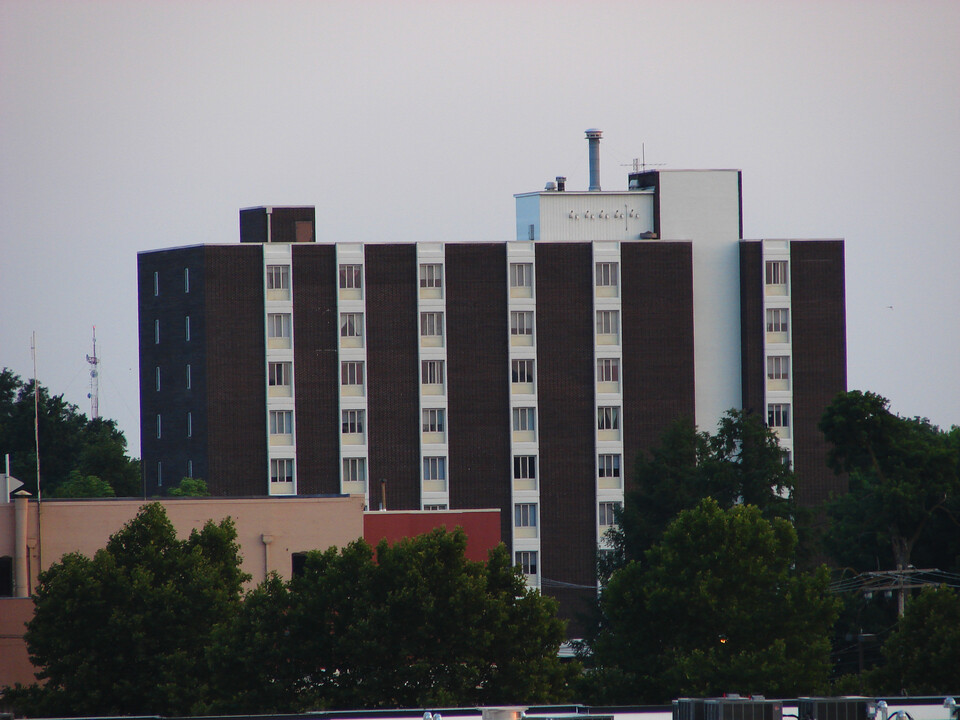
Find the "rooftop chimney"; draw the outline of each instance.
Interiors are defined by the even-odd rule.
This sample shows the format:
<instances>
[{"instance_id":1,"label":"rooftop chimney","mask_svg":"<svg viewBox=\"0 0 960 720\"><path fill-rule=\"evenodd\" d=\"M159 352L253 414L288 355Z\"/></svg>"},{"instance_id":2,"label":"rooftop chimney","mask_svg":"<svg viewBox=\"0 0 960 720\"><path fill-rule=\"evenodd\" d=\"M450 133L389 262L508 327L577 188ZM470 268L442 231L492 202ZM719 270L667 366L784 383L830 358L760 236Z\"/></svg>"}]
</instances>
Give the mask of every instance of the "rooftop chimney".
<instances>
[{"instance_id":1,"label":"rooftop chimney","mask_svg":"<svg viewBox=\"0 0 960 720\"><path fill-rule=\"evenodd\" d=\"M602 135L602 131L598 129L588 129L585 131L589 146L589 191L600 191L600 161L599 146Z\"/></svg>"}]
</instances>

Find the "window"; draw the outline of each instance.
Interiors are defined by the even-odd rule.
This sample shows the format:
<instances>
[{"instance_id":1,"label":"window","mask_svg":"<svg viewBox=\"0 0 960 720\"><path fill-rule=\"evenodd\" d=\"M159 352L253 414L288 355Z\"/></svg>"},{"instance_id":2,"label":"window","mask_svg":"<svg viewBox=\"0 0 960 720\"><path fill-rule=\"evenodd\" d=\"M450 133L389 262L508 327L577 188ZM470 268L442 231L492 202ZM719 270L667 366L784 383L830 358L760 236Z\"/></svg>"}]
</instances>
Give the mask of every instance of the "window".
<instances>
[{"instance_id":1,"label":"window","mask_svg":"<svg viewBox=\"0 0 960 720\"><path fill-rule=\"evenodd\" d=\"M619 382L619 359L604 358L597 360L597 378L598 382Z\"/></svg>"},{"instance_id":2,"label":"window","mask_svg":"<svg viewBox=\"0 0 960 720\"><path fill-rule=\"evenodd\" d=\"M446 458L442 457L423 457L423 479L426 481L440 481L445 480L445 462Z\"/></svg>"},{"instance_id":3,"label":"window","mask_svg":"<svg viewBox=\"0 0 960 720\"><path fill-rule=\"evenodd\" d=\"M187 477L193 477L193 464L192 460L188 460L187 463Z\"/></svg>"},{"instance_id":4,"label":"window","mask_svg":"<svg viewBox=\"0 0 960 720\"><path fill-rule=\"evenodd\" d=\"M619 311L613 310L601 310L596 313L597 323L597 334L614 335L619 333Z\"/></svg>"},{"instance_id":5,"label":"window","mask_svg":"<svg viewBox=\"0 0 960 720\"><path fill-rule=\"evenodd\" d=\"M621 507L621 503L617 501L610 502L599 502L599 526L603 528L613 526L617 523L615 517L617 511Z\"/></svg>"},{"instance_id":6,"label":"window","mask_svg":"<svg viewBox=\"0 0 960 720\"><path fill-rule=\"evenodd\" d=\"M362 266L358 264L345 264L339 266L339 289L353 289L358 290L362 288Z\"/></svg>"},{"instance_id":7,"label":"window","mask_svg":"<svg viewBox=\"0 0 960 720\"><path fill-rule=\"evenodd\" d=\"M426 337L441 337L443 334L443 312L424 312L420 314L421 326L421 336Z\"/></svg>"},{"instance_id":8,"label":"window","mask_svg":"<svg viewBox=\"0 0 960 720\"><path fill-rule=\"evenodd\" d=\"M510 286L515 288L532 286L532 264L528 263L510 263Z\"/></svg>"},{"instance_id":9,"label":"window","mask_svg":"<svg viewBox=\"0 0 960 720\"><path fill-rule=\"evenodd\" d=\"M790 469L792 464L792 460L791 451L788 449L781 449L781 463L789 469Z\"/></svg>"},{"instance_id":10,"label":"window","mask_svg":"<svg viewBox=\"0 0 960 720\"><path fill-rule=\"evenodd\" d=\"M155 322L155 344L159 344L160 340L160 324L158 318Z\"/></svg>"},{"instance_id":11,"label":"window","mask_svg":"<svg viewBox=\"0 0 960 720\"><path fill-rule=\"evenodd\" d=\"M442 288L442 264L420 264L420 288Z\"/></svg>"},{"instance_id":12,"label":"window","mask_svg":"<svg viewBox=\"0 0 960 720\"><path fill-rule=\"evenodd\" d=\"M618 287L618 265L614 262L598 262L596 265L596 285L599 287Z\"/></svg>"},{"instance_id":13,"label":"window","mask_svg":"<svg viewBox=\"0 0 960 720\"><path fill-rule=\"evenodd\" d=\"M361 409L350 409L342 411L342 434L362 434L364 431L365 410Z\"/></svg>"},{"instance_id":14,"label":"window","mask_svg":"<svg viewBox=\"0 0 960 720\"><path fill-rule=\"evenodd\" d=\"M341 320L340 335L345 338L362 337L363 333L363 313L341 313Z\"/></svg>"},{"instance_id":15,"label":"window","mask_svg":"<svg viewBox=\"0 0 960 720\"><path fill-rule=\"evenodd\" d=\"M422 507L424 511L444 511L448 509L447 504L426 504Z\"/></svg>"},{"instance_id":16,"label":"window","mask_svg":"<svg viewBox=\"0 0 960 720\"><path fill-rule=\"evenodd\" d=\"M292 365L288 362L270 362L268 365L268 385L278 387L291 385L291 373Z\"/></svg>"},{"instance_id":17,"label":"window","mask_svg":"<svg viewBox=\"0 0 960 720\"><path fill-rule=\"evenodd\" d=\"M190 283L189 268L184 268L184 293L190 293Z\"/></svg>"},{"instance_id":18,"label":"window","mask_svg":"<svg viewBox=\"0 0 960 720\"><path fill-rule=\"evenodd\" d=\"M513 430L516 432L531 432L535 430L535 408L529 407L523 408L513 408Z\"/></svg>"},{"instance_id":19,"label":"window","mask_svg":"<svg viewBox=\"0 0 960 720\"><path fill-rule=\"evenodd\" d=\"M514 479L527 479L531 480L536 479L536 456L530 455L514 456Z\"/></svg>"},{"instance_id":20,"label":"window","mask_svg":"<svg viewBox=\"0 0 960 720\"><path fill-rule=\"evenodd\" d=\"M341 384L346 386L359 385L363 385L364 381L364 363L361 361L345 361L341 363Z\"/></svg>"},{"instance_id":21,"label":"window","mask_svg":"<svg viewBox=\"0 0 960 720\"><path fill-rule=\"evenodd\" d=\"M443 409L423 409L422 414L422 431L425 433L444 433L444 426L445 414Z\"/></svg>"},{"instance_id":22,"label":"window","mask_svg":"<svg viewBox=\"0 0 960 720\"><path fill-rule=\"evenodd\" d=\"M186 368L186 389L191 389L192 385L192 380L191 365L187 363Z\"/></svg>"},{"instance_id":23,"label":"window","mask_svg":"<svg viewBox=\"0 0 960 720\"><path fill-rule=\"evenodd\" d=\"M442 385L444 381L444 360L425 360L421 362L422 374L422 384L437 384Z\"/></svg>"},{"instance_id":24,"label":"window","mask_svg":"<svg viewBox=\"0 0 960 720\"><path fill-rule=\"evenodd\" d=\"M343 474L343 481L348 482L365 482L365 458L344 458L342 462Z\"/></svg>"},{"instance_id":25,"label":"window","mask_svg":"<svg viewBox=\"0 0 960 720\"><path fill-rule=\"evenodd\" d=\"M598 430L619 430L619 421L620 407L598 407Z\"/></svg>"},{"instance_id":26,"label":"window","mask_svg":"<svg viewBox=\"0 0 960 720\"><path fill-rule=\"evenodd\" d=\"M769 380L785 380L789 379L789 356L771 356L767 358L767 376Z\"/></svg>"},{"instance_id":27,"label":"window","mask_svg":"<svg viewBox=\"0 0 960 720\"><path fill-rule=\"evenodd\" d=\"M521 568L523 573L527 575L537 575L538 571L537 560L537 551L516 551L515 556L515 565Z\"/></svg>"},{"instance_id":28,"label":"window","mask_svg":"<svg viewBox=\"0 0 960 720\"><path fill-rule=\"evenodd\" d=\"M775 308L766 310L766 328L767 332L785 333L788 332L788 326L789 310L786 308Z\"/></svg>"},{"instance_id":29,"label":"window","mask_svg":"<svg viewBox=\"0 0 960 720\"><path fill-rule=\"evenodd\" d=\"M293 473L294 463L293 459L271 459L270 465L271 469L271 474L270 479L272 483L293 483Z\"/></svg>"},{"instance_id":30,"label":"window","mask_svg":"<svg viewBox=\"0 0 960 720\"><path fill-rule=\"evenodd\" d=\"M162 461L157 461L157 483L158 487L162 486Z\"/></svg>"},{"instance_id":31,"label":"window","mask_svg":"<svg viewBox=\"0 0 960 720\"><path fill-rule=\"evenodd\" d=\"M511 364L512 378L513 383L534 383L534 360L530 359L524 360L512 360Z\"/></svg>"},{"instance_id":32,"label":"window","mask_svg":"<svg viewBox=\"0 0 960 720\"><path fill-rule=\"evenodd\" d=\"M292 411L284 410L272 410L269 412L270 430L270 434L277 435L292 434Z\"/></svg>"},{"instance_id":33,"label":"window","mask_svg":"<svg viewBox=\"0 0 960 720\"><path fill-rule=\"evenodd\" d=\"M290 268L286 265L268 265L266 274L267 280L267 290L289 290L290 284Z\"/></svg>"},{"instance_id":34,"label":"window","mask_svg":"<svg viewBox=\"0 0 960 720\"><path fill-rule=\"evenodd\" d=\"M533 503L521 503L515 505L515 527L537 527L537 505Z\"/></svg>"},{"instance_id":35,"label":"window","mask_svg":"<svg viewBox=\"0 0 960 720\"><path fill-rule=\"evenodd\" d=\"M600 478L620 478L620 455L616 454L600 454L598 460L598 473Z\"/></svg>"},{"instance_id":36,"label":"window","mask_svg":"<svg viewBox=\"0 0 960 720\"><path fill-rule=\"evenodd\" d=\"M154 295L157 296L159 295L159 279L158 272L153 272L153 281Z\"/></svg>"},{"instance_id":37,"label":"window","mask_svg":"<svg viewBox=\"0 0 960 720\"><path fill-rule=\"evenodd\" d=\"M785 428L789 427L789 415L790 409L789 404L768 404L768 411L767 426L775 428Z\"/></svg>"},{"instance_id":38,"label":"window","mask_svg":"<svg viewBox=\"0 0 960 720\"><path fill-rule=\"evenodd\" d=\"M511 319L511 335L531 336L533 332L533 311L513 311L510 313Z\"/></svg>"},{"instance_id":39,"label":"window","mask_svg":"<svg viewBox=\"0 0 960 720\"><path fill-rule=\"evenodd\" d=\"M161 386L161 369L157 365L155 373L155 379L156 391L160 392Z\"/></svg>"},{"instance_id":40,"label":"window","mask_svg":"<svg viewBox=\"0 0 960 720\"><path fill-rule=\"evenodd\" d=\"M192 437L192 411L187 413L186 423L187 429L187 434L186 432L188 438Z\"/></svg>"},{"instance_id":41,"label":"window","mask_svg":"<svg viewBox=\"0 0 960 720\"><path fill-rule=\"evenodd\" d=\"M765 285L783 285L787 283L787 261L766 261L765 266Z\"/></svg>"},{"instance_id":42,"label":"window","mask_svg":"<svg viewBox=\"0 0 960 720\"><path fill-rule=\"evenodd\" d=\"M290 314L272 313L268 315L268 338L290 338L291 330L291 318Z\"/></svg>"},{"instance_id":43,"label":"window","mask_svg":"<svg viewBox=\"0 0 960 720\"><path fill-rule=\"evenodd\" d=\"M156 414L156 435L158 439L162 437L162 419L160 414Z\"/></svg>"},{"instance_id":44,"label":"window","mask_svg":"<svg viewBox=\"0 0 960 720\"><path fill-rule=\"evenodd\" d=\"M185 341L189 342L191 338L190 321L190 316L185 316Z\"/></svg>"}]
</instances>

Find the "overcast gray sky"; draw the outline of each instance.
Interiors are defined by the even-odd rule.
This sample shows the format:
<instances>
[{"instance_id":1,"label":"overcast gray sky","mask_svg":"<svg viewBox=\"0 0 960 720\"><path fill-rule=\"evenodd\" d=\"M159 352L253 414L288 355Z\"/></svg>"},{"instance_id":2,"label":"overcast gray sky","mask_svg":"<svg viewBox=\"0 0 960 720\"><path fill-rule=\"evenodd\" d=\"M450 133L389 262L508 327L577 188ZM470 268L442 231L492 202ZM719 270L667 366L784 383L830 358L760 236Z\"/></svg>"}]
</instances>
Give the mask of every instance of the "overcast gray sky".
<instances>
[{"instance_id":1,"label":"overcast gray sky","mask_svg":"<svg viewBox=\"0 0 960 720\"><path fill-rule=\"evenodd\" d=\"M0 364L31 378L30 335L37 332L39 380L89 413L87 355L96 324L101 366L100 414L117 419L138 456L136 252L195 243L237 242L239 207L267 204L316 204L319 241L502 241L514 237L514 193L537 190L559 173L568 176L568 189L587 189L585 127L603 128L603 189L625 188L627 164L645 148L647 161L671 168L742 168L745 237L846 238L849 387L879 391L901 415L924 415L943 427L960 423L960 288L960 2L939 2L641 2L397 2L0 1Z\"/></svg>"}]
</instances>

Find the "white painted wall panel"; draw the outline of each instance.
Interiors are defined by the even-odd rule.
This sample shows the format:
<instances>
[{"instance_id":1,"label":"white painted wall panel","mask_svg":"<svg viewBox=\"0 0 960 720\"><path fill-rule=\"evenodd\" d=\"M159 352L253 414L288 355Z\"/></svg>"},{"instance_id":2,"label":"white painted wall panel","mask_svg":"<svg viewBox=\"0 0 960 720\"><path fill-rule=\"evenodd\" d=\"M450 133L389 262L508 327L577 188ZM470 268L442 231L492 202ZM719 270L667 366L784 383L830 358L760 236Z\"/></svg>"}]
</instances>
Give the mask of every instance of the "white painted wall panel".
<instances>
[{"instance_id":1,"label":"white painted wall panel","mask_svg":"<svg viewBox=\"0 0 960 720\"><path fill-rule=\"evenodd\" d=\"M617 241L638 239L641 234L653 230L653 195L649 192L546 192L517 196L517 240L527 240L529 236L529 224L535 224L535 240L561 242Z\"/></svg>"},{"instance_id":2,"label":"white painted wall panel","mask_svg":"<svg viewBox=\"0 0 960 720\"><path fill-rule=\"evenodd\" d=\"M660 231L663 240L689 240L693 242L694 305L696 395L696 423L702 430L715 431L718 420L727 409L741 407L739 256L740 215L739 174L736 170L710 171L661 171L660 176Z\"/></svg>"}]
</instances>

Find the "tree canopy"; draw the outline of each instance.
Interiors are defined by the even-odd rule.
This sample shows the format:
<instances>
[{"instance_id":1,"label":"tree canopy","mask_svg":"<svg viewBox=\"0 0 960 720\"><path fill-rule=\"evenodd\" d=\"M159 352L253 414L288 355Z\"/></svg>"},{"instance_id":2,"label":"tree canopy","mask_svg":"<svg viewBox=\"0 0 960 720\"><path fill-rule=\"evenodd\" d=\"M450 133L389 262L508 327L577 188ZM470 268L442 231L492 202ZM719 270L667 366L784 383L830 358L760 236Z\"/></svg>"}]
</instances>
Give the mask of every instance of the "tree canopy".
<instances>
[{"instance_id":1,"label":"tree canopy","mask_svg":"<svg viewBox=\"0 0 960 720\"><path fill-rule=\"evenodd\" d=\"M42 716L53 714L86 715L186 715L210 702L206 653L213 629L239 611L242 584L248 577L241 570L234 526L228 518L217 524L210 522L184 540L178 540L161 504L148 504L127 525L111 537L106 547L89 559L78 553L68 554L42 574L34 597L35 612L25 635L32 662L41 669L37 677L47 682L42 686L12 691L7 697L20 705L20 711Z\"/></svg>"},{"instance_id":2,"label":"tree canopy","mask_svg":"<svg viewBox=\"0 0 960 720\"><path fill-rule=\"evenodd\" d=\"M232 625L222 630L216 648L218 712L289 711L311 708L373 708L487 705L554 702L565 699L567 682L576 668L561 664L556 654L564 636L554 602L527 588L503 545L492 551L486 564L465 560L465 533L439 530L391 545L381 541L375 551L362 541L308 555L303 573L285 584L273 577L250 594Z\"/></svg>"},{"instance_id":3,"label":"tree canopy","mask_svg":"<svg viewBox=\"0 0 960 720\"><path fill-rule=\"evenodd\" d=\"M439 530L391 545L381 541L375 551L361 539L341 549L308 552L303 572L286 583L274 574L244 596L235 530L230 520L208 524L179 541L161 505L149 504L92 558L71 553L41 575L26 641L44 684L7 690L3 699L29 715L169 715L286 712L323 708L369 708L548 703L567 700L567 687L578 666L561 663L557 653L565 634L553 601L528 588L502 545L491 552L487 564L465 559L466 534Z\"/></svg>"},{"instance_id":4,"label":"tree canopy","mask_svg":"<svg viewBox=\"0 0 960 720\"><path fill-rule=\"evenodd\" d=\"M870 392L853 391L839 395L824 414L819 426L832 448L829 454L830 466L837 472L849 473L849 492L829 503L828 513L832 521L826 540L828 549L840 564L861 571L883 569L907 568L917 563L946 570L960 570L960 427L944 432L923 418L903 418L890 412L885 398Z\"/></svg>"},{"instance_id":5,"label":"tree canopy","mask_svg":"<svg viewBox=\"0 0 960 720\"><path fill-rule=\"evenodd\" d=\"M825 685L830 667L830 631L837 612L837 600L826 593L829 577L825 567L808 574L795 570L796 533L789 522L780 518L765 519L759 508L745 504L723 509L717 501L707 497L694 508L682 511L667 527L660 541L645 553L643 562L632 560L612 575L600 598L601 622L587 644L593 655L586 683L597 703L665 702L680 696L715 696L728 691L784 697L815 693Z\"/></svg>"},{"instance_id":6,"label":"tree canopy","mask_svg":"<svg viewBox=\"0 0 960 720\"><path fill-rule=\"evenodd\" d=\"M896 629L884 643L882 651L887 663L869 674L868 683L876 694L935 695L954 692L960 685L960 595L949 587L926 588L916 597L909 600L905 612Z\"/></svg>"},{"instance_id":7,"label":"tree canopy","mask_svg":"<svg viewBox=\"0 0 960 720\"><path fill-rule=\"evenodd\" d=\"M669 524L682 510L694 508L704 497L713 497L724 509L745 503L757 506L766 518L795 518L797 510L791 498L794 487L794 474L785 463L777 438L755 414L730 409L719 422L716 434L701 432L688 420L678 420L664 431L660 445L639 456L636 463L634 489L629 492L615 528L608 532L615 551L601 560L601 577L608 577L612 571L632 560L641 559L645 551L658 542Z\"/></svg>"},{"instance_id":8,"label":"tree canopy","mask_svg":"<svg viewBox=\"0 0 960 720\"><path fill-rule=\"evenodd\" d=\"M74 471L84 478L94 476L110 487L113 495L127 497L141 495L140 462L128 458L126 439L113 420L101 418L90 420L74 405L65 401L62 395L53 395L41 384L38 389L38 417L41 487L43 493L61 497L77 497L56 490L69 481ZM12 474L24 483L24 489L36 495L37 469L34 428L34 381L25 382L8 368L0 369L0 453L11 454ZM90 491L91 483L74 484L67 487L82 487L84 491Z\"/></svg>"},{"instance_id":9,"label":"tree canopy","mask_svg":"<svg viewBox=\"0 0 960 720\"><path fill-rule=\"evenodd\" d=\"M206 497L210 495L206 482L201 478L184 477L178 485L169 489L168 494L173 497Z\"/></svg>"}]
</instances>

